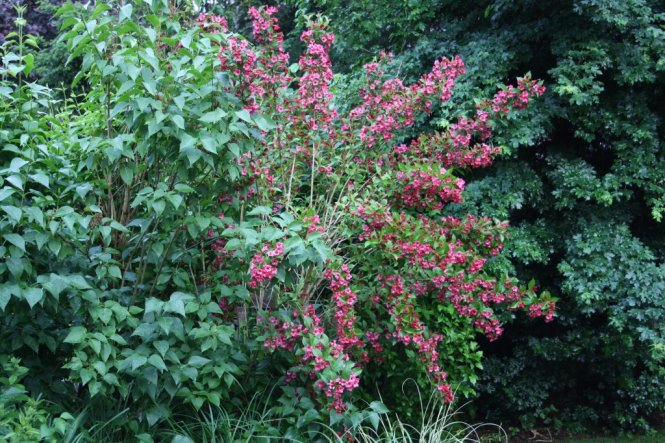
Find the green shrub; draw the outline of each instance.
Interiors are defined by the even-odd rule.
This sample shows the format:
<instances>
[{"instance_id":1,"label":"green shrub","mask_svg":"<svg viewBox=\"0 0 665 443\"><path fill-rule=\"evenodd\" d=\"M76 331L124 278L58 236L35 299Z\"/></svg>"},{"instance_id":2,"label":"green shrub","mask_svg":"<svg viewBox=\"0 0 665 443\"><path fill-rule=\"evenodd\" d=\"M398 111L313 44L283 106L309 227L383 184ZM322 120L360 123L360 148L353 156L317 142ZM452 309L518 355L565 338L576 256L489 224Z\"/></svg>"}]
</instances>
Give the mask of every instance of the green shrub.
<instances>
[{"instance_id":1,"label":"green shrub","mask_svg":"<svg viewBox=\"0 0 665 443\"><path fill-rule=\"evenodd\" d=\"M528 75L490 97L476 101L473 115L462 115L446 129L411 140L405 130L431 113L434 102L448 102L455 79L466 69L459 58L437 60L431 72L409 86L384 74L383 62L369 64L357 91L358 106L351 110L335 107L328 50L333 40L324 20L312 22L302 36L306 48L298 64L289 66L272 8L250 8L256 44L228 31L225 18L206 15L192 22L190 9L165 0L112 5L101 2L92 11L66 4L59 12L70 62L81 57L81 69L73 82L85 85L85 94L54 100L51 89L24 81L34 62L18 39L18 55L6 50L0 89L0 207L5 215L0 222L0 309L0 355L20 356L30 372L27 387L33 394L80 412L89 427L78 438L159 439L159 428L192 410L243 409L254 393L277 386L269 412L280 419L279 431L315 440L332 430L356 429L365 419L376 425L379 403L368 410L357 409L361 397L371 398L374 382L402 380L405 364L416 369L419 384L435 388L438 401L452 402L454 385L464 394L470 393L480 366L476 330L492 341L503 332L502 323L524 309L530 317L553 318L555 299L484 265L503 248L504 223L485 217L443 217L446 204L461 201L465 184L460 171L487 166L501 149L490 144L492 129L509 121L544 89Z\"/></svg>"}]
</instances>

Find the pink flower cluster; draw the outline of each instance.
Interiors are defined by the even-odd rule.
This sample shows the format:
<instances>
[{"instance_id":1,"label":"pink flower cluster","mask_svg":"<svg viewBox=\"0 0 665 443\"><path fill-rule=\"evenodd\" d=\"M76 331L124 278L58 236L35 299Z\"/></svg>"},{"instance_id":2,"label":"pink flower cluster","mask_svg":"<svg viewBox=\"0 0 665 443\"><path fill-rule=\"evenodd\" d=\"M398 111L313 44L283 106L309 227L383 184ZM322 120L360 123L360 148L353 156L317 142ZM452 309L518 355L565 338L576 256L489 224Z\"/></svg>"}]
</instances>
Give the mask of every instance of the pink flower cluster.
<instances>
[{"instance_id":1,"label":"pink flower cluster","mask_svg":"<svg viewBox=\"0 0 665 443\"><path fill-rule=\"evenodd\" d=\"M224 33L228 32L228 23L225 17L209 14L201 14L197 17L196 21L200 28L201 28L205 31L213 34L218 33Z\"/></svg>"},{"instance_id":2,"label":"pink flower cluster","mask_svg":"<svg viewBox=\"0 0 665 443\"><path fill-rule=\"evenodd\" d=\"M314 232L322 233L326 230L319 224L321 223L319 215L312 215L314 216L304 218L304 223L307 228L307 234L315 233Z\"/></svg>"},{"instance_id":3,"label":"pink flower cluster","mask_svg":"<svg viewBox=\"0 0 665 443\"><path fill-rule=\"evenodd\" d=\"M492 110L497 113L508 113L511 107L520 110L526 108L529 102L530 97L534 95L542 95L545 91L545 87L533 82L528 77L523 79L518 80L517 88L511 85L500 91L496 94L492 101Z\"/></svg>"},{"instance_id":4,"label":"pink flower cluster","mask_svg":"<svg viewBox=\"0 0 665 443\"><path fill-rule=\"evenodd\" d=\"M290 383L297 379L299 374L303 375L306 380L315 380L313 387L317 389L319 394L329 402L329 408L341 413L347 408L343 400L343 394L358 387L359 379L348 355L343 351L342 346L337 340L329 340L325 334L321 319L316 313L313 305L309 304L302 311L294 310L288 320L284 319L280 320L277 316L270 316L267 320L269 326L267 336L264 342L264 346L271 351L283 350L294 354L297 358L296 365L287 371L284 381ZM349 374L348 377L332 376L327 372L334 361L339 361ZM315 398L317 393L312 392Z\"/></svg>"},{"instance_id":5,"label":"pink flower cluster","mask_svg":"<svg viewBox=\"0 0 665 443\"><path fill-rule=\"evenodd\" d=\"M348 379L346 379L339 377L329 381L327 383L323 381L318 381L316 386L324 392L327 397L332 399L332 406L335 411L340 414L346 409L346 405L343 400L343 395L345 391L351 391L359 386L359 377L353 372Z\"/></svg>"},{"instance_id":6,"label":"pink flower cluster","mask_svg":"<svg viewBox=\"0 0 665 443\"><path fill-rule=\"evenodd\" d=\"M412 335L422 333L423 327L414 310L415 295L434 294L441 303L451 303L460 315L471 318L474 325L491 340L498 338L503 330L490 305L508 305L509 309L524 308L527 292L512 284L502 285L497 281L480 275L487 259L479 254L496 255L502 247L497 237L506 224L494 224L490 219L479 219L468 215L466 222L453 217L445 217L440 222L421 216L412 219L403 213L396 217L388 211L368 211L364 209L355 213L365 222L363 226L363 239L385 249L388 255L404 261L397 262L402 274L385 276L381 280L391 288L385 298L387 311L396 330L390 336L407 345ZM549 300L529 307L529 316L543 316L550 320L556 304ZM409 293L402 282L405 275L414 280ZM441 244L441 239L447 239L443 251L433 245ZM427 280L419 280L427 274ZM435 276L430 273L437 270Z\"/></svg>"},{"instance_id":7,"label":"pink flower cluster","mask_svg":"<svg viewBox=\"0 0 665 443\"><path fill-rule=\"evenodd\" d=\"M431 210L437 210L442 209L445 202L453 202L458 203L462 201L462 193L465 183L463 179L451 177L440 177L447 171L442 167L436 175L430 166L427 170L411 170L406 173L402 172L398 172L396 176L398 181L402 186L397 192L395 196L404 207Z\"/></svg>"},{"instance_id":8,"label":"pink flower cluster","mask_svg":"<svg viewBox=\"0 0 665 443\"><path fill-rule=\"evenodd\" d=\"M328 53L330 47L334 40L333 34L325 32L325 27L320 24L312 24L311 28L302 33L301 40L306 44L306 50L300 58L299 65L303 73L299 80L299 84L295 99L291 105L288 115L289 121L293 124L306 145L324 145L325 141L332 138L333 122L337 116L337 112L331 108L333 97L329 89L333 76L332 65ZM325 133L326 137L311 137L319 133Z\"/></svg>"},{"instance_id":9,"label":"pink flower cluster","mask_svg":"<svg viewBox=\"0 0 665 443\"><path fill-rule=\"evenodd\" d=\"M381 278L383 287L389 289L385 297L385 306L390 317L391 323L394 327L394 331L387 333L385 338L394 340L406 346L412 345L420 356L420 360L425 366L427 371L431 376L439 391L444 394L444 400L448 402L453 400L452 388L446 383L447 375L441 368L439 364L439 353L437 349L439 342L444 338L440 335L436 334L426 338L427 329L420 319L415 308L417 290L407 291L400 275L390 275Z\"/></svg>"},{"instance_id":10,"label":"pink flower cluster","mask_svg":"<svg viewBox=\"0 0 665 443\"><path fill-rule=\"evenodd\" d=\"M245 102L244 108L253 113L258 112L261 101L268 100L277 101L280 88L285 88L292 79L287 70L288 55L283 48L283 38L276 20L273 16L278 10L273 7L259 9L252 7L248 11L253 23L254 37L262 46L262 51L255 52L248 41L238 36L230 36L221 42L218 56L222 70L228 72L236 83L235 94Z\"/></svg>"},{"instance_id":11,"label":"pink flower cluster","mask_svg":"<svg viewBox=\"0 0 665 443\"><path fill-rule=\"evenodd\" d=\"M359 139L370 149L378 142L383 142L391 140L397 130L413 125L415 117L422 109L431 112L432 101L436 96L444 102L450 98L455 78L465 72L465 68L460 56L450 60L443 58L436 61L431 72L425 75L416 83L407 88L399 79L390 79L381 81L384 72L380 70L377 63L372 63L365 66L368 79L367 87L360 92L363 103L349 112L350 122L342 128L352 137L356 136L351 132L358 122L361 125L358 134Z\"/></svg>"},{"instance_id":12,"label":"pink flower cluster","mask_svg":"<svg viewBox=\"0 0 665 443\"><path fill-rule=\"evenodd\" d=\"M356 316L354 308L357 301L357 295L351 290L350 285L352 278L351 274L346 264L342 264L338 270L327 268L324 273L324 277L330 281L329 287L332 292L332 298L335 308L334 316L337 335L336 342L340 344L342 349L346 352L355 347L360 348L362 345L362 341L356 333L355 328Z\"/></svg>"},{"instance_id":13,"label":"pink flower cluster","mask_svg":"<svg viewBox=\"0 0 665 443\"><path fill-rule=\"evenodd\" d=\"M279 257L284 254L283 244L278 241L273 250L267 245L263 246L261 253L257 253L254 255L250 264L249 270L251 278L249 285L252 288L257 288L261 283L272 280L276 275L278 270L277 267L280 262Z\"/></svg>"},{"instance_id":14,"label":"pink flower cluster","mask_svg":"<svg viewBox=\"0 0 665 443\"><path fill-rule=\"evenodd\" d=\"M513 109L523 109L532 97L542 95L546 89L528 77L518 80L518 87L508 86L506 90L499 91L491 102L483 102L477 106L474 118L461 118L446 131L421 136L408 145L400 145L395 147L393 164L401 163L416 160L421 163L427 162L448 167L477 168L489 166L494 156L500 152L500 148L487 143L492 133L490 125L491 120L507 114Z\"/></svg>"},{"instance_id":15,"label":"pink flower cluster","mask_svg":"<svg viewBox=\"0 0 665 443\"><path fill-rule=\"evenodd\" d=\"M292 311L289 318L281 320L275 316L269 316L267 321L271 329L264 342L264 347L274 351L281 350L294 351L297 343L307 337L319 337L324 335L324 330L321 325L321 319L316 313L313 305L309 304L304 307L301 311L296 310ZM303 361L309 361L314 356L311 347L309 353L305 350L302 357ZM295 374L296 370L291 370L290 373Z\"/></svg>"}]
</instances>

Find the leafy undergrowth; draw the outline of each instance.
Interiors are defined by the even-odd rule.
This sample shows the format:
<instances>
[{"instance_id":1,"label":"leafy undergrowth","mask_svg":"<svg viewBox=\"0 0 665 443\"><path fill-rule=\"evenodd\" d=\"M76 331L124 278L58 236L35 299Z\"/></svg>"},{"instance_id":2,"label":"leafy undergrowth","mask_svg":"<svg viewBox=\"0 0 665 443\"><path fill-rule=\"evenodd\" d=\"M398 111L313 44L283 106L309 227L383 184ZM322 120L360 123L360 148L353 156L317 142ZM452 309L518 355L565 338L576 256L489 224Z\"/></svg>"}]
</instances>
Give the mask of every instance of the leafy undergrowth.
<instances>
[{"instance_id":1,"label":"leafy undergrowth","mask_svg":"<svg viewBox=\"0 0 665 443\"><path fill-rule=\"evenodd\" d=\"M556 431L546 428L536 428L538 429L524 430L511 432L511 436L506 439L502 429L501 432L483 433L479 441L483 443L495 443L507 441L514 443L539 442L542 443L660 443L665 442L665 430L661 430L657 432L646 435L635 435L611 436L599 434L594 435L588 434L580 434L570 435L570 433L565 431Z\"/></svg>"},{"instance_id":2,"label":"leafy undergrowth","mask_svg":"<svg viewBox=\"0 0 665 443\"><path fill-rule=\"evenodd\" d=\"M608 437L571 437L562 441L562 443L662 443L665 439L665 430L662 430L655 434L640 436L630 436Z\"/></svg>"}]
</instances>

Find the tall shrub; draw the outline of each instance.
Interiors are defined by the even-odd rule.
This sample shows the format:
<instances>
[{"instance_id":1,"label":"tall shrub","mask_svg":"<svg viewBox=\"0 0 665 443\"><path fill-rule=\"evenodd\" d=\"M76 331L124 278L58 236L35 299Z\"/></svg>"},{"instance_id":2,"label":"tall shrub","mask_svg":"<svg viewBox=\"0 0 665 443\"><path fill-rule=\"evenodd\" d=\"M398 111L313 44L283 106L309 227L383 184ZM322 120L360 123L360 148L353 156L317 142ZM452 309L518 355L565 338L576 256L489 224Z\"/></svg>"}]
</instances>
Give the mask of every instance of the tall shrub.
<instances>
[{"instance_id":1,"label":"tall shrub","mask_svg":"<svg viewBox=\"0 0 665 443\"><path fill-rule=\"evenodd\" d=\"M0 353L20 355L35 375L32 388L55 398L101 403L110 410L130 401L129 424L134 433L186 408L242 401L242 391L279 387L273 408L293 428L316 432L315 421L328 420L335 428L350 427L367 416L353 407L368 364L379 365L375 376L402 381L405 374L395 370L407 357L419 370L417 378L440 391L442 400L452 401L454 385L470 389L480 359L473 343L476 330L495 340L502 332L501 321L523 309L532 317L553 318L554 299L508 276L486 273L486 261L500 253L506 224L480 216L444 217L445 206L461 201L465 185L459 171L487 166L499 151L491 142L492 127L542 93L544 87L527 76L476 103L475 110L441 131L409 139L405 130L451 96L454 81L466 68L459 57L438 59L430 72L409 86L385 74L379 62L368 64L350 110L338 108L330 86L334 78L328 53L334 38L322 21L312 22L301 37L306 49L298 63L290 65L272 8L250 9L254 43L228 30L225 17L202 16L192 24L169 2L154 1L148 15L135 15L131 1L115 11L100 3L90 15L70 5L60 10L71 59L84 57L78 78L90 85L86 96L57 111L17 97L28 86L5 83L3 196L3 323ZM18 118L16 103L35 112Z\"/></svg>"}]
</instances>

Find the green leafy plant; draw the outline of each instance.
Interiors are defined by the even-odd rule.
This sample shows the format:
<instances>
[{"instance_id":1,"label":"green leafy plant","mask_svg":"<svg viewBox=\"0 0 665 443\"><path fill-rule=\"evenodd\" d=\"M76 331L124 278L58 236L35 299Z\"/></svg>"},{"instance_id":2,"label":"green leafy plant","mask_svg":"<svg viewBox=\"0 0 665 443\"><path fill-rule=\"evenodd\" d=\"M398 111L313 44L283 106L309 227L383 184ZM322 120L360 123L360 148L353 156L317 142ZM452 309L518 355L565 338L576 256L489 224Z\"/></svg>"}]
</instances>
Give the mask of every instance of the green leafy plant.
<instances>
[{"instance_id":1,"label":"green leafy plant","mask_svg":"<svg viewBox=\"0 0 665 443\"><path fill-rule=\"evenodd\" d=\"M90 425L79 439L111 432L113 438L151 440L159 427L190 411L243 410L254 392L279 384L269 413L279 418L279 431L314 439L376 420L377 410L358 410L359 398L372 396L360 383L400 379L405 358L418 370L418 383L435 388L440 401L451 403L455 384L464 395L472 392L480 357L474 336L479 331L492 341L503 332L502 323L523 309L530 317L553 318L556 299L501 272L493 272L484 265L502 250L505 224L489 218L445 216L445 207L463 201L462 171L488 166L501 149L490 142L491 132L545 90L527 74L488 98L476 100L473 112L460 115L446 129L411 138L406 130L451 98L454 81L465 69L461 58L440 58L429 73L408 86L383 72L387 56L366 66L354 104L338 109L331 88L333 76L328 53L334 39L325 20L312 21L301 37L306 48L298 63L290 66L273 8L250 8L254 43L229 31L225 17L203 15L193 22L188 6L162 0L150 2L97 3L93 11L67 4L59 12L70 62L81 57L81 69L73 83L86 85L85 93L57 102L48 88L21 80L30 60L19 52L5 57L0 90L0 207L5 215L0 222L0 309L0 355L19 355L34 378L29 376L29 391L73 410L96 409L79 415ZM424 433L440 433L437 412ZM209 413L207 428L217 428L215 414ZM223 432L256 432L244 425Z\"/></svg>"}]
</instances>

